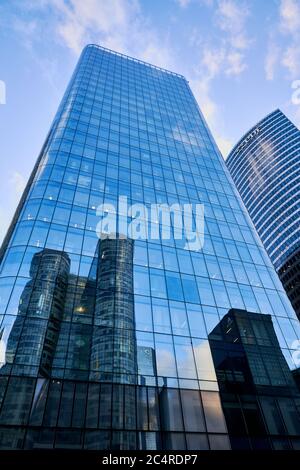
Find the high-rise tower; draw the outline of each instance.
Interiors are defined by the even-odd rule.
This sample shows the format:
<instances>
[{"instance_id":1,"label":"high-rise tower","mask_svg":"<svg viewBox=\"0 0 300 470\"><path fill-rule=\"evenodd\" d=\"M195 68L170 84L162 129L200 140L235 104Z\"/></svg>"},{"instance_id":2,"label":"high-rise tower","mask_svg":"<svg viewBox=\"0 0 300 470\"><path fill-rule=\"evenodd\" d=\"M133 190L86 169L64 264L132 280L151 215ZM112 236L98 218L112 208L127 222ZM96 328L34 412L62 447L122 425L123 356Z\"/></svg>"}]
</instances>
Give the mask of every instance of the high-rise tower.
<instances>
[{"instance_id":1,"label":"high-rise tower","mask_svg":"<svg viewBox=\"0 0 300 470\"><path fill-rule=\"evenodd\" d=\"M271 259L297 314L300 320L300 233L299 228L300 192L300 130L279 110L275 110L253 127L236 145L230 153L227 160L227 165L258 233Z\"/></svg>"},{"instance_id":2,"label":"high-rise tower","mask_svg":"<svg viewBox=\"0 0 300 470\"><path fill-rule=\"evenodd\" d=\"M291 371L297 368L295 357L299 335L299 323L247 214L185 78L180 75L94 45L89 45L84 50L61 103L1 250L0 291L0 448L169 449L231 449L231 443L212 354L209 336L231 308L270 316L278 341L275 345ZM171 228L178 228L178 214L184 204L192 204L193 210L187 213L182 239L171 230L169 238L165 236L165 221L154 211L155 236L139 227L144 237L125 236L118 226L114 237L102 237L97 225L104 214L119 214L123 225L132 222L138 210L146 227L153 203L174 208ZM249 447L278 447L280 439L273 428L264 435L254 426L246 426ZM195 223L195 208L200 202L204 205L204 244L189 245L191 231L190 222ZM294 398L296 388L288 383L283 388L282 404L291 407L295 421L299 419ZM284 446L294 448L300 445L300 436L295 432L283 437ZM243 419L248 420L241 401L236 403ZM120 207L120 197L127 198L128 212ZM196 224L195 237L200 240L203 236ZM102 203L109 204L107 211L98 209Z\"/></svg>"}]
</instances>

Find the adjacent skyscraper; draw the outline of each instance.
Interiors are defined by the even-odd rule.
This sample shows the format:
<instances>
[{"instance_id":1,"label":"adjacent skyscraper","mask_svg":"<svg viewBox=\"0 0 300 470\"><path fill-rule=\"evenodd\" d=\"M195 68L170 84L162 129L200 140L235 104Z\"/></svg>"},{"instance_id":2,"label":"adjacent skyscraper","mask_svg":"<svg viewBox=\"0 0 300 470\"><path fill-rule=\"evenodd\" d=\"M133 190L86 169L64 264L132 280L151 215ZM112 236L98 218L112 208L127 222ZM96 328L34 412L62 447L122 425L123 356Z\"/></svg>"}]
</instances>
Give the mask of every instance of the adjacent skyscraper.
<instances>
[{"instance_id":1,"label":"adjacent skyscraper","mask_svg":"<svg viewBox=\"0 0 300 470\"><path fill-rule=\"evenodd\" d=\"M60 106L1 250L0 283L0 448L166 449L227 449L240 447L259 448L300 448L298 398L291 372L297 369L299 323L239 197L225 164L211 136L185 78L179 75L94 45L85 47ZM219 377L227 367L227 358L220 367L217 351L227 339L226 334L215 344L215 330L229 320L246 323L235 333L240 346L238 353L249 375L239 373L237 361L233 361L233 373L248 386L250 370L254 381L250 405L245 405L244 395L236 403L237 414L244 424L238 436L228 421L227 399ZM274 402L266 400L262 410L256 387L258 379L272 390L282 409L289 410L294 424L288 428L286 411L275 426ZM198 203L204 204L204 243L189 244L192 232L197 240L203 240L195 215ZM117 213L120 217L118 226L106 236L99 228L99 220L113 218ZM256 347L245 347L243 327L255 330ZM281 360L282 372L277 374L266 358L273 353ZM178 237L182 206L192 204L184 214L184 237ZM257 359L260 338L264 341L269 333L268 348ZM120 227L135 223L133 232L142 236L126 236ZM172 206L171 229L167 238L166 214ZM242 309L242 321L235 318L230 309ZM148 226L147 213L152 215L153 233ZM265 423L264 428L255 425L257 417ZM129 209L124 212L123 201L126 196ZM163 203L164 218L159 211ZM235 355L237 346L231 348Z\"/></svg>"},{"instance_id":2,"label":"adjacent skyscraper","mask_svg":"<svg viewBox=\"0 0 300 470\"><path fill-rule=\"evenodd\" d=\"M276 110L267 116L251 129L237 144L228 156L227 165L259 235L276 269L300 320L300 265L299 261L300 253L300 226L299 222L300 198L300 131L293 124L280 110Z\"/></svg>"}]
</instances>

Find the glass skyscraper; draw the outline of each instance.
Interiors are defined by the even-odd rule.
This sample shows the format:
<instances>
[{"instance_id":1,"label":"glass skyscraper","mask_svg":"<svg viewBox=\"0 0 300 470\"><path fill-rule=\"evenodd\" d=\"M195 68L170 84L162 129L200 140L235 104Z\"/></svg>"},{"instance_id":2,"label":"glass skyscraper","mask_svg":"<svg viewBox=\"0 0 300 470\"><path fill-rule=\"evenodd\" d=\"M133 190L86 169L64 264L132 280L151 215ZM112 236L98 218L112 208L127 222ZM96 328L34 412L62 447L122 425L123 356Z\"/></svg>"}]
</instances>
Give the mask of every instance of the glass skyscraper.
<instances>
[{"instance_id":1,"label":"glass skyscraper","mask_svg":"<svg viewBox=\"0 0 300 470\"><path fill-rule=\"evenodd\" d=\"M251 448L300 448L299 394L292 373L297 370L297 350L300 333L299 323L270 261L258 237L186 81L182 76L95 45L89 45L84 50L61 103L0 252L0 448L5 449L67 448L72 449L159 449L191 450ZM128 204L165 205L204 204L204 244L201 250L187 248L188 232L184 238L162 236L164 222L160 217L155 221L160 237L127 237L117 229L114 237L98 236L99 205L106 202L130 222L132 215L121 212L119 196L127 197ZM171 226L176 229L175 214Z\"/></svg>"},{"instance_id":2,"label":"glass skyscraper","mask_svg":"<svg viewBox=\"0 0 300 470\"><path fill-rule=\"evenodd\" d=\"M258 233L276 269L300 320L300 233L299 229L300 191L300 130L279 110L275 110L253 127L236 145L230 153L227 160L227 165Z\"/></svg>"}]
</instances>

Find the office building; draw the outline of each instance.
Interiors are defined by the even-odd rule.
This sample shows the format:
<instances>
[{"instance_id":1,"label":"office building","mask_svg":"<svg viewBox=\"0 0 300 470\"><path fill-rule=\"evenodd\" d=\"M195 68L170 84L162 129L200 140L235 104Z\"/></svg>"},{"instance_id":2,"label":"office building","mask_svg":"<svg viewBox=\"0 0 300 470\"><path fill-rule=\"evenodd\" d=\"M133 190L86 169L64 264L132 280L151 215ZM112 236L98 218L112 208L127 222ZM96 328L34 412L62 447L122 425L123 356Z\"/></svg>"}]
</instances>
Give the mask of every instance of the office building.
<instances>
[{"instance_id":1,"label":"office building","mask_svg":"<svg viewBox=\"0 0 300 470\"><path fill-rule=\"evenodd\" d=\"M273 345L278 357L285 359L285 373L298 368L294 359L295 343L299 338L299 323L274 269L251 222L185 78L177 74L95 45L89 45L83 51L37 161L0 252L0 448L5 449L128 449L181 450L230 449L232 445L222 399L217 368L212 355L211 334L230 309L240 309L270 318L277 338ZM146 229L153 204L172 207L170 236L166 238L167 220L154 211L153 233ZM261 436L247 436L249 448L278 448L278 441L271 432ZM178 237L180 209L190 203L193 211L187 210L182 238ZM117 214L121 217L115 230L105 231L102 222ZM287 446L299 448L300 436L295 432L286 438ZM197 207L204 204L204 245L202 224L197 225ZM285 396L294 397L295 388L292 380L285 387ZM124 212L123 202L126 196L129 210ZM134 230L124 234L126 223Z\"/></svg>"},{"instance_id":2,"label":"office building","mask_svg":"<svg viewBox=\"0 0 300 470\"><path fill-rule=\"evenodd\" d=\"M236 145L230 153L226 162L229 170L265 248L273 263L299 319L300 319L300 288L299 251L300 244L299 217L300 201L299 197L300 179L300 159L300 130L279 110L275 110L253 127Z\"/></svg>"}]
</instances>

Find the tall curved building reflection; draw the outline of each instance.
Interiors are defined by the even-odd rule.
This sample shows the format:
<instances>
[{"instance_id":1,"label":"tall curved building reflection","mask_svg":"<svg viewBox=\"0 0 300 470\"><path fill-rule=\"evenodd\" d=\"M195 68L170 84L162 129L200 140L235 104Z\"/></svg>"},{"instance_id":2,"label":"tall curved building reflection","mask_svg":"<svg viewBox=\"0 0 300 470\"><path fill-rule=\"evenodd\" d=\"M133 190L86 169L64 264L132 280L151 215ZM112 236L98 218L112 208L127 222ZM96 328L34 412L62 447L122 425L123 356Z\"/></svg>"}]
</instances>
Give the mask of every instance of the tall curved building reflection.
<instances>
[{"instance_id":1,"label":"tall curved building reflection","mask_svg":"<svg viewBox=\"0 0 300 470\"><path fill-rule=\"evenodd\" d=\"M94 325L91 353L91 371L90 378L110 381L114 381L114 376L119 382L132 384L136 383L137 365L137 350L135 334L134 301L133 270L133 260L134 240L117 237L115 239L105 238L99 241L98 258L98 270L97 274Z\"/></svg>"},{"instance_id":2,"label":"tall curved building reflection","mask_svg":"<svg viewBox=\"0 0 300 470\"><path fill-rule=\"evenodd\" d=\"M64 308L70 269L70 260L67 253L49 249L44 249L33 256L29 272L31 279L26 285L20 297L19 310L8 338L5 353L5 366L0 372L4 375L9 367L13 374L35 374L40 373L47 376L50 371L58 339Z\"/></svg>"}]
</instances>

